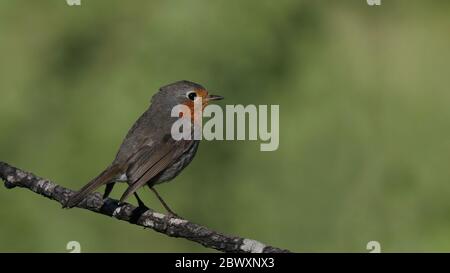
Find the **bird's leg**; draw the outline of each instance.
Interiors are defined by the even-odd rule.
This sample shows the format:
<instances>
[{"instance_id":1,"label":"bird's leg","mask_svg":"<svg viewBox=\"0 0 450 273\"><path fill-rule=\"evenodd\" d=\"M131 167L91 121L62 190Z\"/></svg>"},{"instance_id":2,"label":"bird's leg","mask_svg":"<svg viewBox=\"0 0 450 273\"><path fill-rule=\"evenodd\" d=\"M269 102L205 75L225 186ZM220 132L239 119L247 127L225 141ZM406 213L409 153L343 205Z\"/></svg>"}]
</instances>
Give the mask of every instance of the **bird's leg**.
<instances>
[{"instance_id":1,"label":"bird's leg","mask_svg":"<svg viewBox=\"0 0 450 273\"><path fill-rule=\"evenodd\" d=\"M146 210L150 210L149 209L143 202L137 194L135 191L134 195L138 202L138 207Z\"/></svg>"},{"instance_id":2,"label":"bird's leg","mask_svg":"<svg viewBox=\"0 0 450 273\"><path fill-rule=\"evenodd\" d=\"M138 202L138 207L133 211L131 216L130 218L130 222L136 224L141 216L143 216L141 215L150 209L143 203L143 202L137 194L135 191L134 195Z\"/></svg>"},{"instance_id":3,"label":"bird's leg","mask_svg":"<svg viewBox=\"0 0 450 273\"><path fill-rule=\"evenodd\" d=\"M180 218L182 218L175 213L174 213L166 203L159 194L154 187L151 186L147 184L149 188L153 191L159 200L166 210L172 217Z\"/></svg>"},{"instance_id":4,"label":"bird's leg","mask_svg":"<svg viewBox=\"0 0 450 273\"><path fill-rule=\"evenodd\" d=\"M114 187L115 183L113 182L114 183L109 183L107 184L103 195L103 199L104 199L108 198Z\"/></svg>"}]
</instances>

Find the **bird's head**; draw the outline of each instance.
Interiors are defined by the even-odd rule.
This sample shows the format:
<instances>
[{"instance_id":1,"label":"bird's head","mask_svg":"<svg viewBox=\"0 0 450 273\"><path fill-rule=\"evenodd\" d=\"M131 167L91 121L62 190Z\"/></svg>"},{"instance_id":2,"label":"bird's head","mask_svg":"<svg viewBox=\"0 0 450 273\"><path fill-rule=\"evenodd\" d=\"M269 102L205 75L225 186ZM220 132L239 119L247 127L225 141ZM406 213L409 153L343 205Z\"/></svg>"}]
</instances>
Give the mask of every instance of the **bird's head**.
<instances>
[{"instance_id":1,"label":"bird's head","mask_svg":"<svg viewBox=\"0 0 450 273\"><path fill-rule=\"evenodd\" d=\"M173 108L174 106L182 104L188 106L192 113L194 113L194 105L201 100L202 106L202 111L211 101L222 100L224 97L216 95L211 95L204 87L196 83L188 81L183 80L161 87L158 93L156 93L152 99L152 104L156 104L161 105L165 107Z\"/></svg>"}]
</instances>

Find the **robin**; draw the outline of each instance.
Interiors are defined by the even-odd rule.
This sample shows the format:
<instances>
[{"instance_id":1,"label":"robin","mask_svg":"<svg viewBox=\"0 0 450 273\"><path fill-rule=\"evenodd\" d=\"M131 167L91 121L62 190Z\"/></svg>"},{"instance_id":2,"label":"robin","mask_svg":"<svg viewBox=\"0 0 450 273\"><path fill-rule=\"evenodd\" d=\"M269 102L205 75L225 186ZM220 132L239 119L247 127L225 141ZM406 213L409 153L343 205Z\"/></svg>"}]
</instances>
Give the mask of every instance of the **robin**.
<instances>
[{"instance_id":1,"label":"robin","mask_svg":"<svg viewBox=\"0 0 450 273\"><path fill-rule=\"evenodd\" d=\"M75 194L70 197L64 207L71 208L77 205L90 193L102 186L107 185L103 197L107 198L111 192L116 182L127 182L129 186L120 199L121 204L132 194L136 197L140 207L146 207L137 194L136 190L146 185L152 190L169 214L176 216L154 188L155 185L172 180L191 162L195 155L199 145L199 140L191 139L173 140L171 133L172 124L179 118L171 116L172 107L182 104L190 108L193 113L195 99L201 98L203 108L211 101L224 99L216 95L210 95L206 89L200 85L189 81L180 81L162 87L152 98L150 106L133 125L126 136L113 162L100 174L83 187Z\"/></svg>"}]
</instances>

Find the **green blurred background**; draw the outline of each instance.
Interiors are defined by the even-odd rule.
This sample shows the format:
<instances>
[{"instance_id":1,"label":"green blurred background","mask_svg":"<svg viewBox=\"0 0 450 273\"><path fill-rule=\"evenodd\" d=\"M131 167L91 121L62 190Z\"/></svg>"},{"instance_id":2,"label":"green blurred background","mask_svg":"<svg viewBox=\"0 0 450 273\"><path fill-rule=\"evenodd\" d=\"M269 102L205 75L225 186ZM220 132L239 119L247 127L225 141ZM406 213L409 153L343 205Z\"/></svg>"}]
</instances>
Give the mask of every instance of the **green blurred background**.
<instances>
[{"instance_id":1,"label":"green blurred background","mask_svg":"<svg viewBox=\"0 0 450 273\"><path fill-rule=\"evenodd\" d=\"M130 1L82 0L82 7L69 7L64 0L0 1L0 159L74 189L81 187L111 162L122 139L133 122L147 108L150 98L160 86L182 79L192 80L226 97L226 104L280 104L280 146L276 152L260 152L257 141L203 141L194 162L173 182L159 186L159 191L179 214L193 221L223 232L252 238L297 252L345 251L366 252L367 241L380 241L382 251L450 251L450 32L450 1L383 0L380 7L369 7L365 0L334 1L330 0L250 0ZM64 252L68 241L80 241L83 252L191 252L213 251L185 240L173 238L79 209L62 210L58 204L22 189L0 190L0 252ZM150 207L163 210L150 191L143 189L141 195ZM121 184L112 194L118 198L125 188Z\"/></svg>"}]
</instances>

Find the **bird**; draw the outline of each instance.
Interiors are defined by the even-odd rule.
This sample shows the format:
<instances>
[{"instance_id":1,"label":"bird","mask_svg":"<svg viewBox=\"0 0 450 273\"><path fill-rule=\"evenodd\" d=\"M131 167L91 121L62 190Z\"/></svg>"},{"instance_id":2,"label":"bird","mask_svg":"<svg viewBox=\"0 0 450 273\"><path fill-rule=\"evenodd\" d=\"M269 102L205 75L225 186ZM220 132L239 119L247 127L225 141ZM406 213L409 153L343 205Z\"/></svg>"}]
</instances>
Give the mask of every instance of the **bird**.
<instances>
[{"instance_id":1,"label":"bird","mask_svg":"<svg viewBox=\"0 0 450 273\"><path fill-rule=\"evenodd\" d=\"M190 164L196 154L200 141L195 138L175 140L171 134L172 125L179 117L171 116L172 108L178 105L185 105L194 113L194 103L198 98L202 98L202 111L209 102L224 99L218 95L212 95L201 85L190 81L182 80L161 87L152 97L149 108L141 115L128 132L111 164L102 172L69 198L63 207L68 208L76 207L88 195L102 186L106 185L103 196L104 200L109 196L116 182L128 182L128 187L121 197L118 204L122 204L131 195L135 195L140 207L146 207L135 191L146 185L150 188L170 215L177 216L155 189L155 185L167 182L178 176L183 169ZM191 119L193 125L195 120Z\"/></svg>"}]
</instances>

